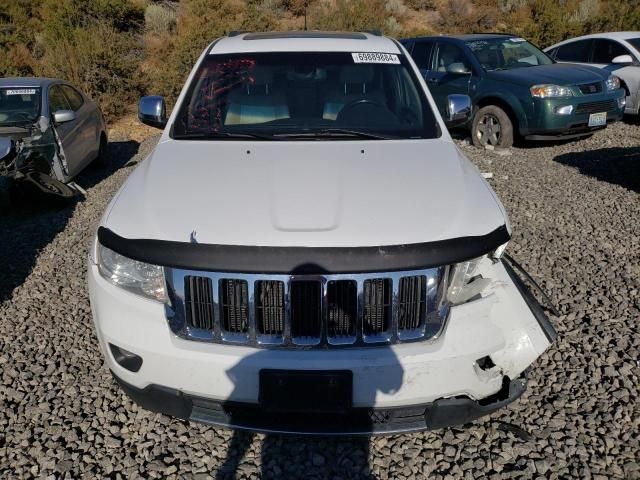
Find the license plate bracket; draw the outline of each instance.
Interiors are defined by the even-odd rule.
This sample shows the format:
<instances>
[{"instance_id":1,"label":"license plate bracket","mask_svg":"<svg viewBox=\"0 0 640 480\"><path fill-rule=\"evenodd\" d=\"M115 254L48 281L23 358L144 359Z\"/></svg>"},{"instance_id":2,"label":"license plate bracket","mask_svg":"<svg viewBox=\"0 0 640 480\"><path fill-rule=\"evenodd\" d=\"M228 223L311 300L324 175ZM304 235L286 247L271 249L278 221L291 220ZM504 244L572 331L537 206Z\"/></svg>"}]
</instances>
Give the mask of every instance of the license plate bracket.
<instances>
[{"instance_id":1,"label":"license plate bracket","mask_svg":"<svg viewBox=\"0 0 640 480\"><path fill-rule=\"evenodd\" d=\"M602 126L606 125L607 119L607 113L605 112L600 112L598 113L594 113L590 114L588 124L589 127L593 127Z\"/></svg>"},{"instance_id":2,"label":"license plate bracket","mask_svg":"<svg viewBox=\"0 0 640 480\"><path fill-rule=\"evenodd\" d=\"M290 370L262 369L259 373L259 404L266 411L277 413L317 413L340 414L346 413L352 408L353 384L353 375L351 370Z\"/></svg>"}]
</instances>

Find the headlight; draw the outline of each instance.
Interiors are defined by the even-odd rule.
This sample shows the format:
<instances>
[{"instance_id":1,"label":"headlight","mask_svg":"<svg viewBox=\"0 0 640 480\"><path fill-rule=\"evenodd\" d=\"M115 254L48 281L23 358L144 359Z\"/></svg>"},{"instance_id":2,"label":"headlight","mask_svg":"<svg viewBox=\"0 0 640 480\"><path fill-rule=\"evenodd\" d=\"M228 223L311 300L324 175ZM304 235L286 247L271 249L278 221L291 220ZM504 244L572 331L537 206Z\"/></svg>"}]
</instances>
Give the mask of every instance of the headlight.
<instances>
[{"instance_id":1,"label":"headlight","mask_svg":"<svg viewBox=\"0 0 640 480\"><path fill-rule=\"evenodd\" d=\"M615 90L619 89L621 85L619 77L615 76L616 75L611 75L606 81L606 89L609 91Z\"/></svg>"},{"instance_id":2,"label":"headlight","mask_svg":"<svg viewBox=\"0 0 640 480\"><path fill-rule=\"evenodd\" d=\"M99 244L98 245L98 265L101 276L115 285L132 292L164 303L167 299L164 278L164 272L162 267L134 260L119 254Z\"/></svg>"},{"instance_id":3,"label":"headlight","mask_svg":"<svg viewBox=\"0 0 640 480\"><path fill-rule=\"evenodd\" d=\"M457 264L453 266L448 289L447 292L447 298L450 303L454 305L460 304L468 300L465 288L473 277L479 263L482 259L482 257Z\"/></svg>"},{"instance_id":4,"label":"headlight","mask_svg":"<svg viewBox=\"0 0 640 480\"><path fill-rule=\"evenodd\" d=\"M568 87L555 85L545 85L535 85L530 88L531 96L538 98L570 97L573 96L573 92Z\"/></svg>"}]
</instances>

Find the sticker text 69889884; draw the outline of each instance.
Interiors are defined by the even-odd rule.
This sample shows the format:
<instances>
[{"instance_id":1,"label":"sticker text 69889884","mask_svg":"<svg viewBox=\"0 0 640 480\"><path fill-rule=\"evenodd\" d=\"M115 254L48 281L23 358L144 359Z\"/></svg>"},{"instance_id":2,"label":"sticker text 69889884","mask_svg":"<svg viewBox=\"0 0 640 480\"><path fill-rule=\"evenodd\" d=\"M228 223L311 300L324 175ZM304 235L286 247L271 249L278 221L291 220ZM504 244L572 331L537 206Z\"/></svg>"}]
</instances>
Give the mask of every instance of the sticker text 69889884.
<instances>
[{"instance_id":1,"label":"sticker text 69889884","mask_svg":"<svg viewBox=\"0 0 640 480\"><path fill-rule=\"evenodd\" d=\"M352 53L354 63L369 63L392 64L400 64L400 60L397 55L393 54L370 52L363 52L359 53Z\"/></svg>"}]
</instances>

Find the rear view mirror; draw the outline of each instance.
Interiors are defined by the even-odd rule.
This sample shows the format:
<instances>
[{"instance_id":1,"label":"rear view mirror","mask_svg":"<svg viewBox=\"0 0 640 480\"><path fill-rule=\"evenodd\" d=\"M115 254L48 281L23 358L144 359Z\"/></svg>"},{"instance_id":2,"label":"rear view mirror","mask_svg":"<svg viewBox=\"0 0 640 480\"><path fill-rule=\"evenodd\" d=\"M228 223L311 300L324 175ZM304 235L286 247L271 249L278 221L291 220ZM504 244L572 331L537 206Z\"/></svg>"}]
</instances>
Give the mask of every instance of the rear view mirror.
<instances>
[{"instance_id":1,"label":"rear view mirror","mask_svg":"<svg viewBox=\"0 0 640 480\"><path fill-rule=\"evenodd\" d=\"M59 110L54 112L53 116L54 124L58 125L72 121L76 119L76 115L74 111L70 110Z\"/></svg>"},{"instance_id":2,"label":"rear view mirror","mask_svg":"<svg viewBox=\"0 0 640 480\"><path fill-rule=\"evenodd\" d=\"M138 107L138 118L143 123L150 126L162 129L166 126L167 121L166 114L166 106L164 98L161 96L145 96L140 99Z\"/></svg>"},{"instance_id":3,"label":"rear view mirror","mask_svg":"<svg viewBox=\"0 0 640 480\"><path fill-rule=\"evenodd\" d=\"M447 105L446 110L447 122L465 122L471 118L472 108L472 103L469 96L460 94L452 94L447 97Z\"/></svg>"},{"instance_id":4,"label":"rear view mirror","mask_svg":"<svg viewBox=\"0 0 640 480\"><path fill-rule=\"evenodd\" d=\"M624 55L620 55L613 58L612 61L613 64L632 64L634 59L630 56L632 55L625 54Z\"/></svg>"}]
</instances>

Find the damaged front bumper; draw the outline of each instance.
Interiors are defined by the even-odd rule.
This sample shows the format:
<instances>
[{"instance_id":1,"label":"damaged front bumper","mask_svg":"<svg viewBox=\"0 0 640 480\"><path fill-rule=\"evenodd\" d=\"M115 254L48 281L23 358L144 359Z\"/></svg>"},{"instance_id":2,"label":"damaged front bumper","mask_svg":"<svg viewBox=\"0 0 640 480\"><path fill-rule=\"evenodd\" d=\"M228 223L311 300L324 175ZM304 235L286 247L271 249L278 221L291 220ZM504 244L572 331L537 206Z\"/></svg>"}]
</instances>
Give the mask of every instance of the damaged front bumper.
<instances>
[{"instance_id":1,"label":"damaged front bumper","mask_svg":"<svg viewBox=\"0 0 640 480\"><path fill-rule=\"evenodd\" d=\"M518 398L525 389L524 371L553 343L555 332L538 303L508 264L484 257L475 273L492 280L480 297L452 308L443 333L431 341L375 347L326 350L275 350L189 341L173 335L166 325L164 306L156 302L144 300L109 283L100 276L95 265L89 265L89 285L98 338L108 366L126 393L145 408L204 423L258 431L303 434L378 434L439 428L464 423L497 410ZM260 399L260 372L265 369L296 370L350 371L353 378L352 407L347 412L329 413L320 411L294 412L274 412L263 406ZM141 360L135 369L117 354L117 348L131 352Z\"/></svg>"}]
</instances>

